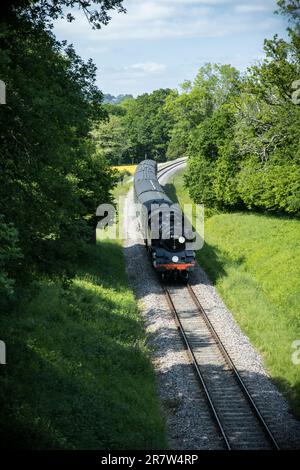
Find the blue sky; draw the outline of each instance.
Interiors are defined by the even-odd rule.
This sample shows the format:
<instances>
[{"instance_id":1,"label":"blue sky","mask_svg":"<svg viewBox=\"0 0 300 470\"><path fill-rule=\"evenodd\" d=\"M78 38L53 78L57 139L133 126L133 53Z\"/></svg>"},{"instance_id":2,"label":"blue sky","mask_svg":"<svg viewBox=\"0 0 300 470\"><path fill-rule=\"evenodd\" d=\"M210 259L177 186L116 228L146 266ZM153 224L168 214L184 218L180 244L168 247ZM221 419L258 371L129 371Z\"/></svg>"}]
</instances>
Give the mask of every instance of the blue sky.
<instances>
[{"instance_id":1,"label":"blue sky","mask_svg":"<svg viewBox=\"0 0 300 470\"><path fill-rule=\"evenodd\" d=\"M85 59L92 58L98 69L97 84L103 92L115 95L123 93L140 94L160 88L175 88L186 79L193 79L201 65L207 62L229 63L241 70L263 58L263 40L277 33L281 36L285 36L286 23L283 17L272 14L276 8L276 0L125 0L124 5L127 10L126 14L112 13L111 23L100 30L92 30L83 13L79 11L72 11L77 20L68 24L66 20L56 21L54 31L59 40L66 39L69 43L73 43L78 54Z\"/></svg>"}]
</instances>

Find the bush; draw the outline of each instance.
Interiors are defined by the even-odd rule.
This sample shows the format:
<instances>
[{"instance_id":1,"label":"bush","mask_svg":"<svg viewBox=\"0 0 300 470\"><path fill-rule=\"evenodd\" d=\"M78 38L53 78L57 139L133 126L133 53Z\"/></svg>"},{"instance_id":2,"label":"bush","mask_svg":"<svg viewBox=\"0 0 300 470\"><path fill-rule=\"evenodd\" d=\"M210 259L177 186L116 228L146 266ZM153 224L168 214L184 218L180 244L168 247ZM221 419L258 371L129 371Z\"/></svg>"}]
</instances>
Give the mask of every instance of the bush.
<instances>
[{"instance_id":1,"label":"bush","mask_svg":"<svg viewBox=\"0 0 300 470\"><path fill-rule=\"evenodd\" d=\"M267 163L262 167L257 163L250 160L244 164L238 176L238 193L248 209L257 208L262 208L271 211L283 211L293 214L299 213L300 207L300 167L295 163L275 163L277 164Z\"/></svg>"},{"instance_id":2,"label":"bush","mask_svg":"<svg viewBox=\"0 0 300 470\"><path fill-rule=\"evenodd\" d=\"M188 172L185 176L185 183L189 190L189 194L195 203L208 205L210 207L215 206L216 202L215 194L213 188L213 184L215 176L215 172L213 164L204 158L195 158L190 160Z\"/></svg>"},{"instance_id":3,"label":"bush","mask_svg":"<svg viewBox=\"0 0 300 470\"><path fill-rule=\"evenodd\" d=\"M3 215L0 215L0 296L4 299L11 297L14 291L15 278L22 256L21 250L18 245L18 238L17 231L13 225L13 224L5 224Z\"/></svg>"}]
</instances>

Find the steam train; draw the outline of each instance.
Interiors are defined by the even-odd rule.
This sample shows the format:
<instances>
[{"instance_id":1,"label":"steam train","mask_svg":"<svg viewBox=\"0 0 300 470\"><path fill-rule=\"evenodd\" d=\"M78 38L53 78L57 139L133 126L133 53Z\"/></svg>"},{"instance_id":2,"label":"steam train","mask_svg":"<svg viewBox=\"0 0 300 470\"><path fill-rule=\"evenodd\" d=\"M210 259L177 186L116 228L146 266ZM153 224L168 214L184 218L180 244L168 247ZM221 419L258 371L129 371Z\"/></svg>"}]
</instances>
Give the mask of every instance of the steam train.
<instances>
[{"instance_id":1,"label":"steam train","mask_svg":"<svg viewBox=\"0 0 300 470\"><path fill-rule=\"evenodd\" d=\"M157 163L152 160L144 160L137 166L134 177L134 199L139 208L139 223L143 236L145 244L150 256L153 268L160 274L163 279L168 278L178 278L187 281L189 272L194 268L195 262L195 252L187 246L192 239L192 227L185 218L178 204L176 206L165 193L158 181L157 176Z\"/></svg>"}]
</instances>

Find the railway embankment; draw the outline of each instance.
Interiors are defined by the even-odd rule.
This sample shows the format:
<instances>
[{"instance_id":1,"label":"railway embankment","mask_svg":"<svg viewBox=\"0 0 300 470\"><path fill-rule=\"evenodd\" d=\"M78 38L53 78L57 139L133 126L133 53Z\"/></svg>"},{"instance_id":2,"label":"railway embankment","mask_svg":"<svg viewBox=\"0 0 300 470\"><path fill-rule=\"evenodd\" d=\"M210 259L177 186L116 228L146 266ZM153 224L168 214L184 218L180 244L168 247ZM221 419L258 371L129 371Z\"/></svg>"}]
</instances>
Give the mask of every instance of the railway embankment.
<instances>
[{"instance_id":1,"label":"railway embankment","mask_svg":"<svg viewBox=\"0 0 300 470\"><path fill-rule=\"evenodd\" d=\"M156 449L166 447L164 424L154 383L154 375L145 341L145 335L136 300L128 284L121 242L114 240L101 240L96 246L86 245L79 263L74 266L75 275L65 286L61 281L45 278L28 290L24 290L22 299L13 312L0 311L0 330L7 347L6 364L0 366L0 403L0 448L45 449ZM118 195L126 191L128 186L124 185L117 190Z\"/></svg>"}]
</instances>

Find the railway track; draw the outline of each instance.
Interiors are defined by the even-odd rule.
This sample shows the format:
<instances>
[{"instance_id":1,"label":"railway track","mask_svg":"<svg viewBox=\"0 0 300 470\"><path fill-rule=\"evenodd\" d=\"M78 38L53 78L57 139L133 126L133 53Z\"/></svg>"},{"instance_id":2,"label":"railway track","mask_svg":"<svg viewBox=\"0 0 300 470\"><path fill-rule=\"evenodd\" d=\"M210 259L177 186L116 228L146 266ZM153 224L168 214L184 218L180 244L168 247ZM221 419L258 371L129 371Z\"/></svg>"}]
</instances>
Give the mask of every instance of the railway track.
<instances>
[{"instance_id":1,"label":"railway track","mask_svg":"<svg viewBox=\"0 0 300 470\"><path fill-rule=\"evenodd\" d=\"M159 169L158 168L157 175L159 179L171 170L177 167L182 165L188 159L184 158L182 159L177 161L173 163L171 163Z\"/></svg>"},{"instance_id":2,"label":"railway track","mask_svg":"<svg viewBox=\"0 0 300 470\"><path fill-rule=\"evenodd\" d=\"M207 402L216 425L225 447L229 450L254 449L279 449L277 442L250 394L242 378L226 350L206 313L198 299L191 285L165 284L164 289L167 300L183 340L192 360L200 385L206 396Z\"/></svg>"}]
</instances>

